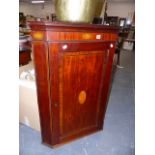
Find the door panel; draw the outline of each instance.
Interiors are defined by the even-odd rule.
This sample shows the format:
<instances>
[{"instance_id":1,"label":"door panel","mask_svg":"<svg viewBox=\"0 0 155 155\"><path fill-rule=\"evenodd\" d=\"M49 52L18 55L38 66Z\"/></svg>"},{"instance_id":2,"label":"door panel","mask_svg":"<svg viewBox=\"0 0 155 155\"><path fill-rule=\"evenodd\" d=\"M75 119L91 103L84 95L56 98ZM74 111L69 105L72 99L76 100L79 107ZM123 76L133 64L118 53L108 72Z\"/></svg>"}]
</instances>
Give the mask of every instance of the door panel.
<instances>
[{"instance_id":1,"label":"door panel","mask_svg":"<svg viewBox=\"0 0 155 155\"><path fill-rule=\"evenodd\" d=\"M62 102L60 104L60 130L61 138L66 138L64 137L70 136L82 131L82 130L86 130L95 127L97 127L98 114L99 110L99 103L100 105L99 99L100 91L99 93L101 78L103 73L105 52L101 51L93 51L91 54L89 51L89 54L81 51L79 52L64 53L63 58L63 62L62 71L60 68L59 76L60 74L60 79L59 79L62 83L62 89L59 89L60 96L63 96Z\"/></svg>"},{"instance_id":2,"label":"door panel","mask_svg":"<svg viewBox=\"0 0 155 155\"><path fill-rule=\"evenodd\" d=\"M51 85L50 92L51 90L51 96L52 104L51 108L52 116L52 132L53 136L52 141L53 144L62 143L76 138L96 131L101 129L101 121L103 121L103 117L101 120L101 113L104 111L106 102L104 104L101 99L103 94L104 86L104 79L106 72L106 68L109 56L109 49L106 48L109 47L109 43L100 43L69 43L67 49L62 48L65 43L49 43L49 63L51 64L49 70ZM98 48L100 45L100 49Z\"/></svg>"}]
</instances>

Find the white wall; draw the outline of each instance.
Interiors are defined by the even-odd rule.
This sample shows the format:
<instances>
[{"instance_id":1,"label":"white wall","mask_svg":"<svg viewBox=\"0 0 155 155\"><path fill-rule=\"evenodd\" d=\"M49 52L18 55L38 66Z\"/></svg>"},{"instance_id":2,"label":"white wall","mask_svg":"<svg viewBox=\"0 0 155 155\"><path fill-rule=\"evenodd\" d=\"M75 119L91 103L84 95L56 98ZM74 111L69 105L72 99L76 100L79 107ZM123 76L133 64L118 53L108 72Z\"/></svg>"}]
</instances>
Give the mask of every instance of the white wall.
<instances>
[{"instance_id":1,"label":"white wall","mask_svg":"<svg viewBox=\"0 0 155 155\"><path fill-rule=\"evenodd\" d=\"M125 1L127 2L123 1L125 2L119 1L121 2L115 2L112 1L108 2L108 7L107 12L108 16L116 16L123 17L127 17L131 18L131 15L132 17L135 9L134 1L129 2Z\"/></svg>"},{"instance_id":2,"label":"white wall","mask_svg":"<svg viewBox=\"0 0 155 155\"><path fill-rule=\"evenodd\" d=\"M33 4L22 2L20 2L19 5L19 11L24 13L24 15L32 15L36 17L42 17L44 18L48 15L55 12L54 4L50 2L44 4L44 8L42 4Z\"/></svg>"}]
</instances>

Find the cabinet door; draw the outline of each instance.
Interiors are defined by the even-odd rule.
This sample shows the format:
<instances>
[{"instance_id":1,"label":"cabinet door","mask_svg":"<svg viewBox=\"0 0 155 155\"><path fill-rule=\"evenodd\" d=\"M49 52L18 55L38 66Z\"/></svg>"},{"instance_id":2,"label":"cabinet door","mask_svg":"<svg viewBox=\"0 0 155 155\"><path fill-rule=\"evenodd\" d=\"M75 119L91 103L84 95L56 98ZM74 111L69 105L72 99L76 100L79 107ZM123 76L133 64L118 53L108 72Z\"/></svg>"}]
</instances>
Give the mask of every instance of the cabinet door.
<instances>
[{"instance_id":1,"label":"cabinet door","mask_svg":"<svg viewBox=\"0 0 155 155\"><path fill-rule=\"evenodd\" d=\"M103 123L103 118L105 110L106 105L106 101L109 83L112 60L114 50L110 49L110 44L98 42L99 43L53 43L49 44L49 60L50 66L51 96L52 104L51 108L52 116L52 141L53 145L65 142L76 138L96 131L102 129Z\"/></svg>"}]
</instances>

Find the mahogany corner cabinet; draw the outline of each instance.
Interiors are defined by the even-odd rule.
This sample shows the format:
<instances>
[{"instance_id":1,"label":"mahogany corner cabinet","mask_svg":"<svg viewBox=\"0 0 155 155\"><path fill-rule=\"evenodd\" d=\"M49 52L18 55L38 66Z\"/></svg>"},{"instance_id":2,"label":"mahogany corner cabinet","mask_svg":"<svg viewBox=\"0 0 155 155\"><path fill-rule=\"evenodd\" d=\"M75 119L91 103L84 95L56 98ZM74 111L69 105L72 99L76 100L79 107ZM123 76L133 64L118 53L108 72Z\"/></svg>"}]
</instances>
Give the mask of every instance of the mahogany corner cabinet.
<instances>
[{"instance_id":1,"label":"mahogany corner cabinet","mask_svg":"<svg viewBox=\"0 0 155 155\"><path fill-rule=\"evenodd\" d=\"M37 92L40 121L42 140L43 143L49 145L47 146L55 147L83 136L102 130L108 95L113 58L115 50L115 44L118 34L118 27L89 24L80 24L52 22L30 22L29 24L31 29L32 45L36 76Z\"/></svg>"}]
</instances>

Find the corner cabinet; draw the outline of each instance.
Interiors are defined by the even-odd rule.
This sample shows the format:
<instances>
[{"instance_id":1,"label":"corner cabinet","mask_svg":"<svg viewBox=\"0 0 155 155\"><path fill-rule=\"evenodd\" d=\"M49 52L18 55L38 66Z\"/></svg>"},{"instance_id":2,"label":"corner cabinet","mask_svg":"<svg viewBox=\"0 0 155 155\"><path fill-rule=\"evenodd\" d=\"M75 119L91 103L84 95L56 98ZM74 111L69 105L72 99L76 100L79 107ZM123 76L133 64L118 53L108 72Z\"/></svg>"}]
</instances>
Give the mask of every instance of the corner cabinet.
<instances>
[{"instance_id":1,"label":"corner cabinet","mask_svg":"<svg viewBox=\"0 0 155 155\"><path fill-rule=\"evenodd\" d=\"M102 130L108 94L110 79L112 65L115 48L115 43L117 38L118 28L116 27L105 26L89 24L54 23L46 22L31 22L30 24L35 68L36 74L36 79L40 120L42 139L43 143L53 147L95 132L101 130Z\"/></svg>"}]
</instances>

